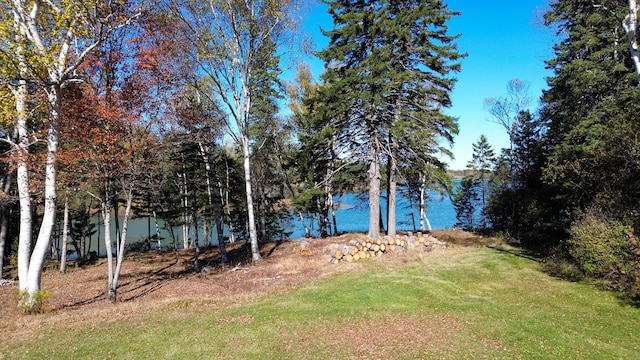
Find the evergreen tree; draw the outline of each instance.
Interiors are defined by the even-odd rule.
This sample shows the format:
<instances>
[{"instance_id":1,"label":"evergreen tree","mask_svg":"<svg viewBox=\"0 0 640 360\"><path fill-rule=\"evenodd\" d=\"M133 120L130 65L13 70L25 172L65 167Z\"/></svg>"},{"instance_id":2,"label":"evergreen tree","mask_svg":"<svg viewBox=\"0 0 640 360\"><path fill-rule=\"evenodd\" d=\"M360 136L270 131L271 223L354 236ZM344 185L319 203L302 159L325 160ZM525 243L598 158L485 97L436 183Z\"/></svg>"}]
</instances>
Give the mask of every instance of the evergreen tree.
<instances>
[{"instance_id":1,"label":"evergreen tree","mask_svg":"<svg viewBox=\"0 0 640 360\"><path fill-rule=\"evenodd\" d=\"M544 125L538 119L533 117L526 111L519 116L518 125L514 130L514 138L513 151L503 148L503 153L498 157L495 169L490 176L489 185L489 196L486 213L494 230L506 230L527 246L544 247L550 245L549 240L556 241L562 236L558 234L557 221L558 209L554 207L555 202L551 200L558 194L552 185L546 184L542 181L541 174L545 159L546 150L543 136L545 129Z\"/></svg>"},{"instance_id":2,"label":"evergreen tree","mask_svg":"<svg viewBox=\"0 0 640 360\"><path fill-rule=\"evenodd\" d=\"M252 88L255 93L251 106L250 119L250 136L252 140L252 161L251 165L252 177L252 185L255 190L256 226L260 242L272 239L281 239L284 235L281 221L286 215L287 211L279 211L284 207L280 206L285 194L285 166L284 159L288 154L291 141L291 130L284 117L278 116L278 103L283 97L279 90L281 86L278 76L281 72L278 64L280 59L276 54L275 44L267 38L253 59L252 68Z\"/></svg>"},{"instance_id":3,"label":"evergreen tree","mask_svg":"<svg viewBox=\"0 0 640 360\"><path fill-rule=\"evenodd\" d=\"M488 182L491 172L495 166L495 156L493 150L484 134L480 136L478 141L472 145L473 151L472 159L467 163L467 168L473 171L473 177L478 183L480 188L482 216L481 220L480 227L486 227L486 213L488 186Z\"/></svg>"},{"instance_id":4,"label":"evergreen tree","mask_svg":"<svg viewBox=\"0 0 640 360\"><path fill-rule=\"evenodd\" d=\"M479 184L478 181L471 177L467 177L461 180L459 188L455 189L452 201L456 212L456 217L458 221L455 226L459 227L465 230L473 230L475 227L475 221L474 221L477 203L479 199L477 189Z\"/></svg>"},{"instance_id":5,"label":"evergreen tree","mask_svg":"<svg viewBox=\"0 0 640 360\"><path fill-rule=\"evenodd\" d=\"M333 30L324 33L331 38L328 48L318 54L327 64L328 69L323 78L336 100L328 110L335 114L342 114L333 125L339 134L349 134L354 155L365 159L369 165L369 196L370 210L369 237L378 238L380 211L379 207L381 155L387 154L390 195L395 196L394 187L397 169L403 161L414 164L424 169L434 165L442 170L444 166L435 156L444 150L438 145L442 139L450 141L457 128L455 119L442 114L440 108L450 106L449 95L455 80L449 77L451 72L459 71L459 54L454 43L456 36L448 36L445 22L456 14L440 1L350 0L326 1L335 24ZM390 208L388 213L395 213L395 209ZM407 155L404 159L399 154Z\"/></svg>"},{"instance_id":6,"label":"evergreen tree","mask_svg":"<svg viewBox=\"0 0 640 360\"><path fill-rule=\"evenodd\" d=\"M540 185L541 171L544 162L545 148L543 138L546 128L544 124L537 118L527 111L524 111L519 114L516 128L514 130L514 147L512 152L510 161L514 174L514 184L511 185L516 189L523 189L529 187Z\"/></svg>"},{"instance_id":7,"label":"evergreen tree","mask_svg":"<svg viewBox=\"0 0 640 360\"><path fill-rule=\"evenodd\" d=\"M295 171L294 178L296 183L301 185L291 189L293 200L307 235L311 237L311 230L306 225L303 213L309 214L312 218L318 220L318 228L321 238L338 232L333 195L337 193L356 190L354 185L360 186L357 176L360 167L354 164L358 158L343 156L349 152L348 134L338 134L334 125L340 122L340 114L328 110L335 99L327 84L317 84L313 81L310 69L303 65L298 68L295 83L288 84L287 88L296 136L300 144L294 155Z\"/></svg>"},{"instance_id":8,"label":"evergreen tree","mask_svg":"<svg viewBox=\"0 0 640 360\"><path fill-rule=\"evenodd\" d=\"M563 36L562 41L555 46L555 58L547 62L554 74L548 81L550 89L544 93L541 119L547 124L546 145L550 151L544 171L545 180L557 188L558 211L571 216L561 216L566 221L562 227L567 228L577 211L591 207L598 208L618 218L628 218L639 224L635 209L640 207L640 174L637 170L640 166L640 142L636 135L640 130L640 124L637 120L640 92L624 29L620 24L630 12L626 1L606 1L596 5L576 0L562 0L553 3L550 10L545 16L547 24L555 26Z\"/></svg>"}]
</instances>

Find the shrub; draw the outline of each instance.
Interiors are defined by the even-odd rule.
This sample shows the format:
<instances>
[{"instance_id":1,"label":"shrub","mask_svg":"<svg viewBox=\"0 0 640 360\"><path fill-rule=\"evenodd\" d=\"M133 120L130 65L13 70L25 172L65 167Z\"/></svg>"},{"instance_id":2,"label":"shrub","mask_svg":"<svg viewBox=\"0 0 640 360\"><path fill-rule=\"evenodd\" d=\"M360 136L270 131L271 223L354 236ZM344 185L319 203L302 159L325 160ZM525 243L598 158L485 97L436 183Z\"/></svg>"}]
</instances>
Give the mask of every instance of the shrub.
<instances>
[{"instance_id":1,"label":"shrub","mask_svg":"<svg viewBox=\"0 0 640 360\"><path fill-rule=\"evenodd\" d=\"M38 291L31 296L26 290L22 290L17 293L18 308L25 314L29 314L44 313L46 310L46 302L50 297L52 293L48 291L43 289Z\"/></svg>"},{"instance_id":2,"label":"shrub","mask_svg":"<svg viewBox=\"0 0 640 360\"><path fill-rule=\"evenodd\" d=\"M632 228L621 223L596 214L586 214L571 226L568 248L570 254L584 273L591 277L607 280L609 284L616 290L629 291L635 287L638 279L638 246L633 234Z\"/></svg>"},{"instance_id":3,"label":"shrub","mask_svg":"<svg viewBox=\"0 0 640 360\"><path fill-rule=\"evenodd\" d=\"M545 272L553 276L569 281L575 282L583 280L585 275L583 271L573 262L570 260L570 256L564 246L558 245L550 248L548 254L544 259L543 264L543 268Z\"/></svg>"}]
</instances>

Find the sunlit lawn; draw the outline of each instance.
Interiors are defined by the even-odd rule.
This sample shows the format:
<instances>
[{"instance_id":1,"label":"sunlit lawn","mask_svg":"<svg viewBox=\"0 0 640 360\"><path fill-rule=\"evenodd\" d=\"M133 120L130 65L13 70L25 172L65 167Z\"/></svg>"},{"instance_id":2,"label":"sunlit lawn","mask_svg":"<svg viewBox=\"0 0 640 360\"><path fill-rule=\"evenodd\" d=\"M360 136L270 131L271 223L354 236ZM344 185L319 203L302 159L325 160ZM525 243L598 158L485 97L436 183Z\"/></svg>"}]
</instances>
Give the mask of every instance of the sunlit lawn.
<instances>
[{"instance_id":1,"label":"sunlit lawn","mask_svg":"<svg viewBox=\"0 0 640 360\"><path fill-rule=\"evenodd\" d=\"M43 328L39 336L26 338L22 343L3 344L0 349L5 358L94 359L105 358L142 359L409 359L451 358L554 359L640 359L640 310L623 304L614 294L598 290L588 285L562 281L542 273L538 262L512 249L454 248L427 254L398 256L395 262L370 260L364 265L367 269L319 280L287 294L220 308L216 304L196 299L165 304L152 314L129 320L98 324L89 328L77 328L70 324ZM335 266L355 266L351 264L339 264Z\"/></svg>"}]
</instances>

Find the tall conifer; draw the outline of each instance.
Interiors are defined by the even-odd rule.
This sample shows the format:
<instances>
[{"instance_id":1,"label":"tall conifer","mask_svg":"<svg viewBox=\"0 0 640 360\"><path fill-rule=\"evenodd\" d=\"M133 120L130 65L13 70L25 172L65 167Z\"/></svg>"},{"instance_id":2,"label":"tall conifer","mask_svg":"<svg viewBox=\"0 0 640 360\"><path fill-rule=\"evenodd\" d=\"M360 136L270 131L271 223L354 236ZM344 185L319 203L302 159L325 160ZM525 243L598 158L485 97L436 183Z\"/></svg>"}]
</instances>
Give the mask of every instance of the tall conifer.
<instances>
[{"instance_id":1,"label":"tall conifer","mask_svg":"<svg viewBox=\"0 0 640 360\"><path fill-rule=\"evenodd\" d=\"M426 171L436 169L442 174L445 166L438 158L441 153L449 154L439 143L443 140L450 143L457 130L456 119L442 113L442 108L450 106L449 94L455 82L450 74L459 70L461 56L454 42L456 37L447 34L446 22L457 13L450 10L442 1L354 0L326 1L334 21L334 29L324 33L331 38L329 46L318 55L326 62L328 69L323 78L336 98L330 111L347 115L339 118L345 121L334 124L340 133L349 133L355 154L366 159L369 165L370 237L377 238L379 229L380 169L382 155L386 155L389 167L390 201L395 194L393 187L398 169L420 168ZM390 207L388 213L393 215L396 210ZM391 215L388 220L396 222Z\"/></svg>"},{"instance_id":2,"label":"tall conifer","mask_svg":"<svg viewBox=\"0 0 640 360\"><path fill-rule=\"evenodd\" d=\"M555 73L548 80L550 89L543 94L543 109L541 117L548 127L546 132L547 146L550 150L545 171L546 181L557 187L560 211L567 213L590 207L597 207L617 216L635 213L639 205L640 191L638 171L640 164L637 154L640 150L640 143L636 135L640 130L637 118L640 95L634 65L626 40L626 34L621 23L629 11L627 1L604 1L597 4L572 0L562 0L553 3L550 10L545 16L547 24L555 26L563 40L555 46L555 58L546 63Z\"/></svg>"}]
</instances>

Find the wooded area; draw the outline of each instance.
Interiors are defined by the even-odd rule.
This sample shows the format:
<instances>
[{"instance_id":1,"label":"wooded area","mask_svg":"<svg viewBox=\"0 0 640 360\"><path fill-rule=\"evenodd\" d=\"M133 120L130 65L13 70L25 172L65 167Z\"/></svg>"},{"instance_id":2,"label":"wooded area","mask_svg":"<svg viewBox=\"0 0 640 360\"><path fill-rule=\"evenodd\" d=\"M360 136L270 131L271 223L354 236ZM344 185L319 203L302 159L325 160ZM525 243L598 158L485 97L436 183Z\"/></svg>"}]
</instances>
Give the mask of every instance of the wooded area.
<instances>
[{"instance_id":1,"label":"wooded area","mask_svg":"<svg viewBox=\"0 0 640 360\"><path fill-rule=\"evenodd\" d=\"M395 206L398 189L421 209L421 225L427 222L424 212L426 189L453 194L461 228L500 232L545 255L570 260L586 275L605 278L616 289L640 295L639 245L632 232L639 225L640 157L638 112L640 73L637 40L637 3L633 0L604 1L598 4L569 0L551 2L544 21L558 32L554 58L546 63L554 71L537 112L529 109L526 81L515 79L508 84L506 97L486 99L491 119L504 127L511 144L496 155L482 136L475 146L470 173L455 191L447 174L446 160L458 129L457 119L445 114L464 53L456 47L457 34L450 34L446 22L460 14L440 0L326 1L334 26L323 31L330 44L316 54L326 65L319 78L295 59L305 54L304 32L299 23L307 4L303 1L172 0L62 1L0 0L0 145L3 149L0 206L0 259L18 262L19 306L28 313L41 306L41 276L45 257L65 258L70 244L79 259L97 256L82 244L95 229L88 219L101 216L108 269L108 298L116 300L120 272L127 248L127 222L133 215L151 218L146 248L159 238L159 218L171 229L174 248L195 248L194 268L197 272L200 246L219 245L222 263L227 260L225 243L239 241L250 242L253 262L260 261L259 242L287 239L282 219L294 215L312 237L304 218L315 218L320 236L340 233L334 215L333 195L350 191L368 191L370 240L373 245L384 234L396 238ZM380 197L387 197L386 230L381 224ZM284 77L285 70L297 69L294 79ZM110 234L110 221L116 222L116 234Z\"/></svg>"},{"instance_id":2,"label":"wooded area","mask_svg":"<svg viewBox=\"0 0 640 360\"><path fill-rule=\"evenodd\" d=\"M527 82L520 79L510 80L504 97L488 98L485 102L492 120L505 128L510 140L510 148L495 153L482 135L473 147L473 158L468 165L471 174L463 179L454 199L460 226L464 228L500 231L524 246L546 256L549 264L555 264L557 275L574 280L583 276L596 278L609 288L636 299L640 296L640 245L634 233L640 224L638 209L640 205L640 154L638 105L640 101L637 23L638 6L635 0L587 2L572 0L550 2L544 17L545 25L556 31L555 57L545 62L554 74L547 79L548 87L540 96L541 106L535 111L527 107L531 100Z\"/></svg>"},{"instance_id":3,"label":"wooded area","mask_svg":"<svg viewBox=\"0 0 640 360\"><path fill-rule=\"evenodd\" d=\"M196 1L184 0L85 2L12 0L2 2L1 50L2 102L2 145L8 154L3 163L3 222L1 244L19 268L20 306L28 312L39 307L43 262L48 256L61 258L63 273L68 251L75 251L79 260L100 254L88 250L85 238L96 231L89 218L100 214L107 258L109 298L116 301L119 278L127 245L127 223L132 216L144 216L163 221L171 228L174 247L196 248L195 267L198 271L198 247L215 244L221 247L222 261L226 261L225 240L250 242L254 261L260 261L259 242L287 238L281 219L295 211L306 227L306 217L317 218L320 236L338 233L337 224L331 218L333 194L369 188L371 237L379 236L381 167L386 165L389 206L387 224L390 235L395 234L395 183L413 178L406 193L417 201L427 188L449 188L440 154L449 154L440 141L451 142L457 130L455 120L440 111L451 103L448 94L454 82L449 73L459 69L455 38L447 33L446 20L456 14L440 2L379 2L365 3L335 2L330 5L335 27L325 32L332 42L320 55L330 66L320 82L301 64L294 80L285 80L282 75L305 50L298 24L306 3L291 1ZM161 236L150 228L146 247ZM182 234L173 234L174 227L182 227ZM380 73L380 65L394 70ZM109 231L115 221L116 234ZM391 50L399 45L403 53Z\"/></svg>"}]
</instances>

